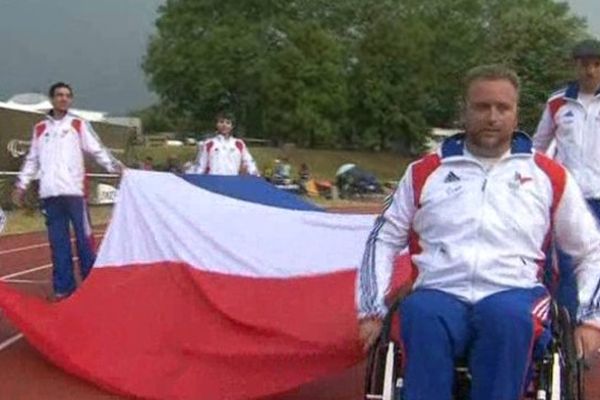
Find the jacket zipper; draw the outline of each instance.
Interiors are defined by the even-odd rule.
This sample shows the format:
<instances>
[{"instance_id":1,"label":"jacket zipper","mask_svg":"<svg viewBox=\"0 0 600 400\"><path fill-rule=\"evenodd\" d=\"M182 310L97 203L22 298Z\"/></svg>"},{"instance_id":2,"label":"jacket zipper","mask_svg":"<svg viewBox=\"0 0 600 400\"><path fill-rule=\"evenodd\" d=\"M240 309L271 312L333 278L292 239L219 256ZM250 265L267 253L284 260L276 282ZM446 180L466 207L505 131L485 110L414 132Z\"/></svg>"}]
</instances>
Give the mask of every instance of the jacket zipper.
<instances>
[{"instance_id":1,"label":"jacket zipper","mask_svg":"<svg viewBox=\"0 0 600 400\"><path fill-rule=\"evenodd\" d=\"M481 198L480 209L477 233L477 237L481 236L483 221L485 212L486 198L486 190L490 171L485 171L482 166L482 170L484 171L484 179L481 188ZM470 284L470 299L472 303L474 300L475 290L476 272L479 266L480 250L475 246L476 251L475 258L474 262L471 268L469 280Z\"/></svg>"},{"instance_id":2,"label":"jacket zipper","mask_svg":"<svg viewBox=\"0 0 600 400\"><path fill-rule=\"evenodd\" d=\"M495 169L501 167L501 164L516 157L510 155L509 156L500 160L491 168L487 172L479 161L470 159L468 160L478 165L481 170L482 170L484 179L481 185L481 196L479 220L479 225L477 231L477 237L481 237L482 228L487 200L487 191L488 181L490 180L490 176ZM469 299L473 301L475 293L476 272L479 267L480 251L476 248L475 260L471 268L469 276L470 294Z\"/></svg>"}]
</instances>

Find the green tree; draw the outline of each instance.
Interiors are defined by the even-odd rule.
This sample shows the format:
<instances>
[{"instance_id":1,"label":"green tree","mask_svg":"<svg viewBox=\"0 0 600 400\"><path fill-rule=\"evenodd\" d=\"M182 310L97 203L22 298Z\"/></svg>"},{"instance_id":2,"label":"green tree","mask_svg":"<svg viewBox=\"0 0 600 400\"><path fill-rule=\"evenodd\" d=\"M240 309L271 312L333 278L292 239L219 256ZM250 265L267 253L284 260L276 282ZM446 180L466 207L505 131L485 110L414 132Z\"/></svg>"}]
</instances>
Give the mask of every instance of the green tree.
<instances>
[{"instance_id":1,"label":"green tree","mask_svg":"<svg viewBox=\"0 0 600 400\"><path fill-rule=\"evenodd\" d=\"M387 149L392 141L399 139L406 145L418 139L419 134L423 135L426 131L426 124L422 114L427 84L422 78L429 63L428 53L421 51L428 46L429 36L424 26L418 21L414 20L407 24L398 23L398 16L386 7L381 7L364 28L364 35L358 43L351 81L355 83L352 87L354 104L352 114L358 117L353 120L357 134L352 140L360 139L366 147L377 149Z\"/></svg>"},{"instance_id":2,"label":"green tree","mask_svg":"<svg viewBox=\"0 0 600 400\"><path fill-rule=\"evenodd\" d=\"M231 0L169 0L160 10L156 35L152 38L144 64L151 86L160 95L161 103L176 113L176 120L189 126L212 127L214 112L226 107L236 113L242 129L253 135L292 141L311 146L353 145L357 147L384 149L396 145L405 149L414 148L422 143L430 126L451 126L459 120L463 76L468 69L480 63L502 62L515 67L523 78L522 125L528 132L534 128L546 95L569 77L568 50L585 32L583 22L572 16L566 5L549 0L381 0L373 3L363 0L248 0L243 2Z\"/></svg>"},{"instance_id":3,"label":"green tree","mask_svg":"<svg viewBox=\"0 0 600 400\"><path fill-rule=\"evenodd\" d=\"M340 134L347 111L348 92L347 79L344 73L343 48L332 34L316 25L304 24L292 24L286 31L285 39L278 48L269 54L263 75L263 98L262 105L266 131L275 138L296 141L303 145L313 147L318 145L332 146Z\"/></svg>"},{"instance_id":4,"label":"green tree","mask_svg":"<svg viewBox=\"0 0 600 400\"><path fill-rule=\"evenodd\" d=\"M558 3L546 0L519 1L515 0L496 0L487 2L486 34L485 47L481 59L485 62L501 62L511 66L519 73L522 82L520 115L522 129L533 134L546 100L551 92L559 88L573 77L571 63L569 58L570 50L574 44L585 36L585 23L571 14L566 3Z\"/></svg>"},{"instance_id":5,"label":"green tree","mask_svg":"<svg viewBox=\"0 0 600 400\"><path fill-rule=\"evenodd\" d=\"M258 22L252 22L246 17L252 15L254 2L210 1L199 1L182 0L169 2L160 9L161 16L157 23L158 35L151 41L143 67L150 77L151 86L160 96L162 100L170 103L179 110L184 117L203 121L205 125L212 125L213 117L218 110L226 108L235 111L242 122L246 123L246 115L253 113L258 85L257 75L261 61L260 56L261 51L260 28ZM245 5L243 12L237 10L241 3Z\"/></svg>"}]
</instances>

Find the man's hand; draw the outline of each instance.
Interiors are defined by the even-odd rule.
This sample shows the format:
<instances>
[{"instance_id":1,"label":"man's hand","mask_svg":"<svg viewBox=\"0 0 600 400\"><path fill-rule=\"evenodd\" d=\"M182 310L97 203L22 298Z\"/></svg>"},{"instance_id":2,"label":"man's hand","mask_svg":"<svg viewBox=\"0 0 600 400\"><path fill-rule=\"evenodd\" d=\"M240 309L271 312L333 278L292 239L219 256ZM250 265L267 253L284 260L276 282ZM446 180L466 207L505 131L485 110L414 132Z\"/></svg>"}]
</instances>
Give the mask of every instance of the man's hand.
<instances>
[{"instance_id":1,"label":"man's hand","mask_svg":"<svg viewBox=\"0 0 600 400\"><path fill-rule=\"evenodd\" d=\"M23 201L25 193L25 190L17 187L13 190L12 195L12 201L17 207L21 207L23 205Z\"/></svg>"},{"instance_id":2,"label":"man's hand","mask_svg":"<svg viewBox=\"0 0 600 400\"><path fill-rule=\"evenodd\" d=\"M593 361L597 361L600 348L600 328L583 324L585 325L578 326L575 330L575 342L579 358L584 358L587 363L591 363Z\"/></svg>"},{"instance_id":3,"label":"man's hand","mask_svg":"<svg viewBox=\"0 0 600 400\"><path fill-rule=\"evenodd\" d=\"M242 163L242 164L239 171L239 175L249 175L248 168L245 163Z\"/></svg>"},{"instance_id":4,"label":"man's hand","mask_svg":"<svg viewBox=\"0 0 600 400\"><path fill-rule=\"evenodd\" d=\"M122 177L127 168L125 164L119 162L116 166L116 170L115 173L120 176L118 177L120 178Z\"/></svg>"},{"instance_id":5,"label":"man's hand","mask_svg":"<svg viewBox=\"0 0 600 400\"><path fill-rule=\"evenodd\" d=\"M379 336L382 329L382 319L378 318L367 318L359 320L359 335L360 339L363 344L363 348L366 353L371 347L372 347Z\"/></svg>"}]
</instances>

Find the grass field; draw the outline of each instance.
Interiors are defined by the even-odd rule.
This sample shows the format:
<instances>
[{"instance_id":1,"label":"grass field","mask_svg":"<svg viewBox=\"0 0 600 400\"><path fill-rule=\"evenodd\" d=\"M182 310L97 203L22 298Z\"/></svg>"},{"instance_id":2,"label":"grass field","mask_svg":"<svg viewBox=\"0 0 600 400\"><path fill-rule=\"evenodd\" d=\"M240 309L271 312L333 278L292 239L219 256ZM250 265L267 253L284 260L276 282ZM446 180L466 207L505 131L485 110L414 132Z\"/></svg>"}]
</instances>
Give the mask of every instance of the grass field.
<instances>
[{"instance_id":1,"label":"grass field","mask_svg":"<svg viewBox=\"0 0 600 400\"><path fill-rule=\"evenodd\" d=\"M44 218L39 210L23 209L6 211L7 220L5 229L1 235L7 235L41 231L45 230ZM356 201L337 199L339 200L328 200L324 198L307 200L326 208L351 208L363 206L368 203L364 201ZM103 225L109 222L112 212L112 206L93 206L89 208L93 225Z\"/></svg>"},{"instance_id":2,"label":"grass field","mask_svg":"<svg viewBox=\"0 0 600 400\"><path fill-rule=\"evenodd\" d=\"M381 182L397 180L403 172L410 160L391 153L374 153L354 151L291 149L284 152L280 149L267 147L254 147L250 150L262 172L270 166L274 159L286 156L296 172L301 163L307 163L313 176L318 179L334 179L337 168L342 164L352 162L374 173ZM137 160L142 160L148 156L153 157L155 164L159 169L166 164L167 157L175 156L180 163L195 159L196 149L193 145L184 147L138 147L134 149ZM4 234L12 234L45 230L43 218L38 210L14 210L7 212L8 221ZM91 207L93 224L101 224L109 221L112 207ZM0 181L0 203L7 207L10 203L9 196L12 189L12 179ZM332 201L323 199L311 200L325 207L337 207L353 206L357 203L341 200Z\"/></svg>"},{"instance_id":3,"label":"grass field","mask_svg":"<svg viewBox=\"0 0 600 400\"><path fill-rule=\"evenodd\" d=\"M314 177L320 179L334 179L337 168L345 163L354 163L372 172L382 181L398 180L410 160L391 153L377 153L354 151L298 149L292 149L285 152L278 148L262 147L249 148L254 157L259 168L263 171L272 164L274 159L286 156L296 172L301 163L307 163ZM166 164L166 159L171 156L177 157L179 163L194 160L196 153L196 148L192 146L184 147L139 147L135 149L136 159L141 160L148 156L152 157L156 165L160 167Z\"/></svg>"},{"instance_id":4,"label":"grass field","mask_svg":"<svg viewBox=\"0 0 600 400\"><path fill-rule=\"evenodd\" d=\"M18 234L45 230L45 225L43 216L39 210L21 209L8 211L6 212L7 220L5 229L2 235ZM94 225L107 223L109 221L112 211L112 207L108 206L101 206L97 207L91 207L90 210L92 221Z\"/></svg>"}]
</instances>

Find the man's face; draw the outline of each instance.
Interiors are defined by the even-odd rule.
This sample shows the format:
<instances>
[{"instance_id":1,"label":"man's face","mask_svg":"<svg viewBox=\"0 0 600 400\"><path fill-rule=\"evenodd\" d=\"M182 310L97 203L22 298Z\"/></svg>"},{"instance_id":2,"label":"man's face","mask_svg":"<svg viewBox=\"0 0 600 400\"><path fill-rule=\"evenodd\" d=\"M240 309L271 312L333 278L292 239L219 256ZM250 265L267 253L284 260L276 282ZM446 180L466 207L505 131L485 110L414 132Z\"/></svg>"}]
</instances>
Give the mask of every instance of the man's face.
<instances>
[{"instance_id":1,"label":"man's face","mask_svg":"<svg viewBox=\"0 0 600 400\"><path fill-rule=\"evenodd\" d=\"M229 119L223 118L219 118L217 122L217 131L221 134L225 135L226 136L230 135L231 132L233 128L233 124L231 120Z\"/></svg>"},{"instance_id":2,"label":"man's face","mask_svg":"<svg viewBox=\"0 0 600 400\"><path fill-rule=\"evenodd\" d=\"M594 92L598 90L600 86L600 57L583 57L575 60L577 74L580 85L586 92Z\"/></svg>"},{"instance_id":3,"label":"man's face","mask_svg":"<svg viewBox=\"0 0 600 400\"><path fill-rule=\"evenodd\" d=\"M54 109L61 112L67 112L70 107L72 103L72 93L68 88L62 87L55 90L51 101Z\"/></svg>"},{"instance_id":4,"label":"man's face","mask_svg":"<svg viewBox=\"0 0 600 400\"><path fill-rule=\"evenodd\" d=\"M509 80L502 79L479 79L472 82L467 90L465 115L466 131L466 138L471 150L481 156L488 157L498 157L505 153L510 147L512 136L518 124L518 91Z\"/></svg>"}]
</instances>

